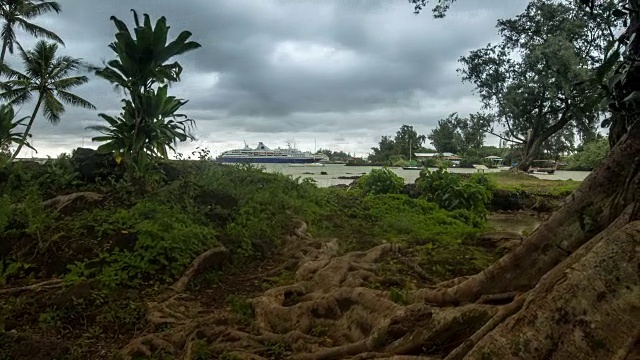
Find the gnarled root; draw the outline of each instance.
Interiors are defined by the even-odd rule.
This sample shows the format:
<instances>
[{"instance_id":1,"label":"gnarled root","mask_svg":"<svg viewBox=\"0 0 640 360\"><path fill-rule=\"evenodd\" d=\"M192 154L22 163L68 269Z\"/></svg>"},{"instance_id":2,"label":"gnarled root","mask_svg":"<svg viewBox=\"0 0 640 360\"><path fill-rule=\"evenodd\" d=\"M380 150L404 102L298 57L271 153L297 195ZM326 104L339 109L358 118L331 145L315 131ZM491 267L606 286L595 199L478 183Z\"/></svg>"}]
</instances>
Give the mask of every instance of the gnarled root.
<instances>
[{"instance_id":1,"label":"gnarled root","mask_svg":"<svg viewBox=\"0 0 640 360\"><path fill-rule=\"evenodd\" d=\"M228 251L224 246L218 246L220 247L213 248L203 253L194 259L182 276L169 288L178 293L182 293L187 287L189 282L197 275L203 271L215 266L218 267L227 259Z\"/></svg>"},{"instance_id":2,"label":"gnarled root","mask_svg":"<svg viewBox=\"0 0 640 360\"><path fill-rule=\"evenodd\" d=\"M62 279L52 279L43 282L26 286L18 287L12 287L0 289L0 295L4 296L5 295L16 295L24 292L33 291L40 291L54 289L62 287L64 285Z\"/></svg>"}]
</instances>

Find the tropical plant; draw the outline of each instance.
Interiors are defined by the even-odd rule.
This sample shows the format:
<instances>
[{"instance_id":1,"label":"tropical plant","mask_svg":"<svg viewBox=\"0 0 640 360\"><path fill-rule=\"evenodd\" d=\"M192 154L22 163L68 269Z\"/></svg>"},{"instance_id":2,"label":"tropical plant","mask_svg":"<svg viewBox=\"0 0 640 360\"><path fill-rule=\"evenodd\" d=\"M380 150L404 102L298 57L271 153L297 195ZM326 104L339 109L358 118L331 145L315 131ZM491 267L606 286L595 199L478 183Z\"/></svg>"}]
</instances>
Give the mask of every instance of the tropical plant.
<instances>
[{"instance_id":1,"label":"tropical plant","mask_svg":"<svg viewBox=\"0 0 640 360\"><path fill-rule=\"evenodd\" d=\"M9 153L9 150L12 144L21 144L35 150L29 143L23 140L23 132L16 131L17 126L26 126L23 122L29 118L28 116L15 120L16 115L12 106L5 104L0 106L0 152L5 153Z\"/></svg>"},{"instance_id":2,"label":"tropical plant","mask_svg":"<svg viewBox=\"0 0 640 360\"><path fill-rule=\"evenodd\" d=\"M95 69L97 75L105 79L126 92L129 98L124 100L123 112L117 118L104 114L99 115L109 126L92 126L87 129L101 132L103 136L94 137L93 141L104 142L99 149L104 152L115 152L118 157L128 159L130 163L140 169L144 162L154 157L168 157L167 150L175 151L174 145L179 141L185 141L194 137L188 132L194 122L183 114L176 113L187 101L167 95L168 84L179 81L182 67L178 62L167 63L173 57L198 48L200 44L188 40L192 34L187 31L181 32L175 40L167 43L169 27L164 17L158 18L154 28L148 14L144 14L144 23L140 23L137 13L133 11L135 26L134 31L135 39L125 23L112 15L111 19L117 28L116 41L108 45L116 55L116 59L108 61L105 67ZM162 85L154 91L155 84Z\"/></svg>"},{"instance_id":3,"label":"tropical plant","mask_svg":"<svg viewBox=\"0 0 640 360\"><path fill-rule=\"evenodd\" d=\"M360 178L357 183L357 187L363 191L366 194L378 195L383 194L397 194L401 192L404 184L404 180L388 168L383 168L381 169L372 169L370 173Z\"/></svg>"},{"instance_id":4,"label":"tropical plant","mask_svg":"<svg viewBox=\"0 0 640 360\"><path fill-rule=\"evenodd\" d=\"M116 35L116 41L110 44L109 48L116 54L117 59L108 61L105 68L96 69L96 74L117 86L123 88L131 94L143 92L150 89L155 83L165 84L179 81L182 70L182 66L178 62L166 63L173 57L201 47L197 42L188 41L192 34L187 31L181 32L176 39L167 44L168 33L170 28L166 23L166 17L160 17L153 28L148 14L144 14L144 24L140 24L137 13L132 10L135 24L135 39L125 23L114 16L110 17L118 31Z\"/></svg>"},{"instance_id":5,"label":"tropical plant","mask_svg":"<svg viewBox=\"0 0 640 360\"><path fill-rule=\"evenodd\" d=\"M488 181L484 178L475 177L470 181L463 181L459 175L451 173L443 168L433 171L427 170L423 170L416 182L417 187L420 193L429 202L435 203L441 208L449 211L466 209L474 212L482 216L486 215L486 207L490 202L492 197Z\"/></svg>"},{"instance_id":6,"label":"tropical plant","mask_svg":"<svg viewBox=\"0 0 640 360\"><path fill-rule=\"evenodd\" d=\"M0 64L4 64L5 55L7 50L13 54L15 44L20 45L16 38L15 28L17 27L26 32L36 37L43 37L64 44L63 40L56 34L29 21L37 16L54 11L58 14L61 9L59 4L54 1L32 0L4 0L0 2L0 16L5 21L0 36L2 40L2 49L0 55Z\"/></svg>"},{"instance_id":7,"label":"tropical plant","mask_svg":"<svg viewBox=\"0 0 640 360\"><path fill-rule=\"evenodd\" d=\"M187 102L172 96L167 96L167 86L161 86L158 91L148 90L143 94L136 96L136 103L129 100L125 101L124 112L116 118L103 113L98 115L107 122L110 126L98 125L90 126L86 129L100 132L104 136L93 137L92 141L105 143L98 147L98 151L102 153L115 153L118 160L127 154L141 154L145 153L155 157L168 158L168 150L175 151L174 145L179 141L184 141L194 137L188 132L194 120L188 118L183 114L175 114L177 110ZM136 130L136 109L140 109L144 114L137 114L146 119Z\"/></svg>"},{"instance_id":8,"label":"tropical plant","mask_svg":"<svg viewBox=\"0 0 640 360\"><path fill-rule=\"evenodd\" d=\"M45 118L54 125L60 122L60 117L65 111L64 103L90 109L96 109L90 102L68 91L89 81L86 76L69 76L78 71L82 64L81 59L74 58L67 56L55 56L59 45L41 40L36 44L34 49L26 51L21 48L20 53L25 69L24 73L4 67L9 80L3 86L5 91L0 94L0 99L9 101L10 106L23 104L32 99L34 92L38 93L36 104L22 137L22 141L12 156L12 160L16 158L30 133L31 128L41 107Z\"/></svg>"},{"instance_id":9,"label":"tropical plant","mask_svg":"<svg viewBox=\"0 0 640 360\"><path fill-rule=\"evenodd\" d=\"M594 140L585 144L582 150L571 156L568 160L568 168L572 170L585 170L589 171L592 170L604 160L609 150L609 140L605 138Z\"/></svg>"}]
</instances>

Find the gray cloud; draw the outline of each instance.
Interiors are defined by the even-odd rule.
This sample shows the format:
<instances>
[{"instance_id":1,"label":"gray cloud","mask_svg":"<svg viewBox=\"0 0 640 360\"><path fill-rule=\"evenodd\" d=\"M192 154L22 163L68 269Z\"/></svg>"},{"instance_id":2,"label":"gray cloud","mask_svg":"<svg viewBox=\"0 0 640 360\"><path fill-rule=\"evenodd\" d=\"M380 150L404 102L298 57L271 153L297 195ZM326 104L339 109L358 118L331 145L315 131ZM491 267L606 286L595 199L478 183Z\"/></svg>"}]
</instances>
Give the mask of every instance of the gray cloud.
<instances>
[{"instance_id":1,"label":"gray cloud","mask_svg":"<svg viewBox=\"0 0 640 360\"><path fill-rule=\"evenodd\" d=\"M203 47L178 59L185 68L183 81L172 88L173 93L190 100L184 110L197 121L198 142L181 146L187 150L206 143L219 150L242 144L243 139L283 145L284 138L295 138L308 149L315 139L325 147L334 146L365 153L383 134L392 134L405 122L426 133L443 117L454 110L463 113L479 110L478 100L471 95L469 85L462 84L455 71L459 57L498 38L494 24L498 18L513 16L523 10L527 1L461 1L455 4L447 18L435 21L428 13L414 15L410 4L403 0L229 0L204 1L138 0L126 1L73 0L62 2L63 13L39 18L38 23L58 33L67 42L61 52L98 64L113 57L107 46L112 40L115 30L108 17L115 15L132 26L131 7L150 14L153 20L162 15L166 16L174 36L181 30L190 30ZM97 121L97 112L117 113L120 107L119 96L105 80L93 78L76 92L97 105L98 111L68 108L61 124L52 127L40 118L34 130L37 146L52 155L66 146L69 150L90 137L83 127ZM20 34L20 39L27 48L36 42L27 35ZM11 57L10 64L18 66L16 57ZM28 105L21 111L30 112L32 107Z\"/></svg>"}]
</instances>

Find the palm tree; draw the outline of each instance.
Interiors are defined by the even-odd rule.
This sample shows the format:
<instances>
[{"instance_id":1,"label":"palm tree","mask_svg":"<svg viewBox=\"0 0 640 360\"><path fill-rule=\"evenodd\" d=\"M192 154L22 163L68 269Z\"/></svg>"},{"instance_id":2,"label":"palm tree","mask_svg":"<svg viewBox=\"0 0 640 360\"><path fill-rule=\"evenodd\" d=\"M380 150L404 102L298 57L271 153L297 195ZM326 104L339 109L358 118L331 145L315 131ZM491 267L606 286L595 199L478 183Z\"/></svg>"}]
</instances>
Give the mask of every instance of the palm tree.
<instances>
[{"instance_id":1,"label":"palm tree","mask_svg":"<svg viewBox=\"0 0 640 360\"><path fill-rule=\"evenodd\" d=\"M23 122L29 118L28 116L15 120L16 115L12 106L5 104L0 105L0 153L8 152L12 143L21 144L35 150L29 143L23 140L23 132L19 132L15 131L18 126L26 126Z\"/></svg>"},{"instance_id":2,"label":"palm tree","mask_svg":"<svg viewBox=\"0 0 640 360\"><path fill-rule=\"evenodd\" d=\"M32 99L34 92L38 93L37 101L29 122L22 137L23 141L29 136L32 125L41 107L45 118L54 125L59 123L61 114L65 111L63 103L90 109L96 109L90 102L68 91L89 81L86 76L69 76L79 69L82 64L82 60L66 56L57 57L56 52L59 45L41 40L35 46L33 50L26 51L20 48L20 55L25 68L24 74L12 69L4 69L9 79L3 86L5 91L0 94L0 99L8 101L10 105L23 104ZM19 154L23 144L19 144L17 149L13 155L12 160Z\"/></svg>"},{"instance_id":3,"label":"palm tree","mask_svg":"<svg viewBox=\"0 0 640 360\"><path fill-rule=\"evenodd\" d=\"M0 15L5 21L0 34L2 41L2 49L0 55L0 65L4 63L6 52L13 53L14 49L14 44L20 45L16 38L15 28L17 27L26 32L36 37L43 37L57 42L64 45L64 43L60 37L54 33L28 21L40 15L54 11L58 14L61 9L59 4L55 1L33 0L0 0Z\"/></svg>"}]
</instances>

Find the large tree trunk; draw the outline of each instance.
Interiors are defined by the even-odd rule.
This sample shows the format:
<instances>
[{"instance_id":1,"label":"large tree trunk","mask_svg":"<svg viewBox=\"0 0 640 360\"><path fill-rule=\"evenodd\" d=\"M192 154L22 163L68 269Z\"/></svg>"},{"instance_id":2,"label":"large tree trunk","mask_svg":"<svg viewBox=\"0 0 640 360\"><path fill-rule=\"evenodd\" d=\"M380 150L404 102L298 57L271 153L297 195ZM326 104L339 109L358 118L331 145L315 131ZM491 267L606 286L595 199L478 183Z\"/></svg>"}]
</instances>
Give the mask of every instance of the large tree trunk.
<instances>
[{"instance_id":1,"label":"large tree trunk","mask_svg":"<svg viewBox=\"0 0 640 360\"><path fill-rule=\"evenodd\" d=\"M557 211L528 237L519 248L501 259L489 268L457 286L441 290L428 292L424 298L429 302L440 304L451 304L473 302L484 295L527 290L534 286L542 276L611 224L622 212L628 206L639 200L640 194L638 188L640 181L640 125L636 124L611 151L607 158L587 177L576 191L568 197L563 207ZM630 220L636 219L640 206L635 206Z\"/></svg>"}]
</instances>

